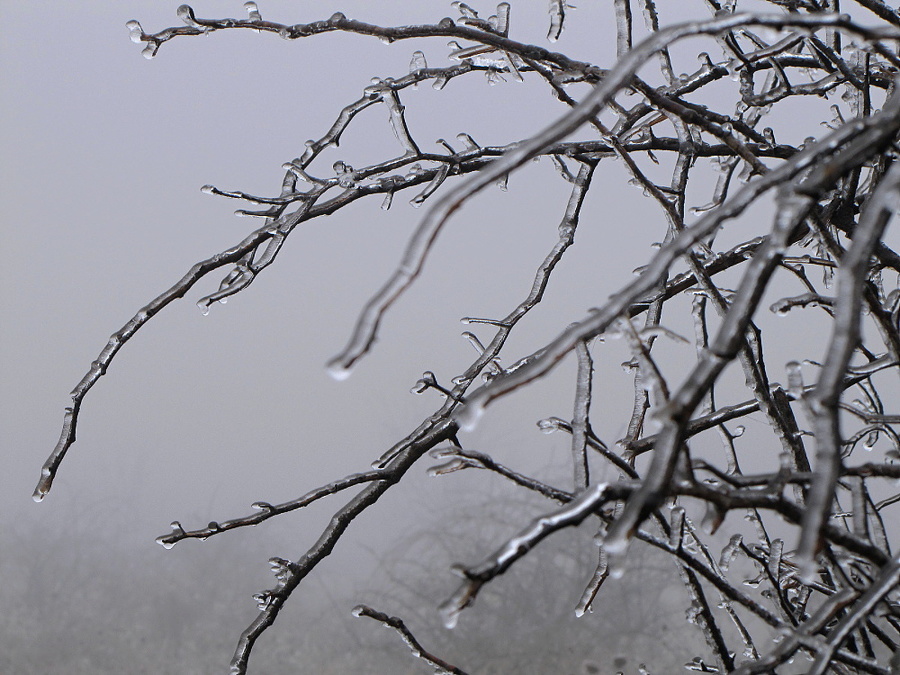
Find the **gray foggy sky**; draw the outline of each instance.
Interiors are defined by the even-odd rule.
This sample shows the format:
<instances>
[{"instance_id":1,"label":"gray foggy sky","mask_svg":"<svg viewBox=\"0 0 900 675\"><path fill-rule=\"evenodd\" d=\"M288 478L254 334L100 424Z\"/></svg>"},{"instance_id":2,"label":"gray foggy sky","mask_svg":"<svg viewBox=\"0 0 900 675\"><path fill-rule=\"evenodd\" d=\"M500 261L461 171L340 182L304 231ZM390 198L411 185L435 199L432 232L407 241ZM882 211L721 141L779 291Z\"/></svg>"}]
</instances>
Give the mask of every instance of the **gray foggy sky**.
<instances>
[{"instance_id":1,"label":"gray foggy sky","mask_svg":"<svg viewBox=\"0 0 900 675\"><path fill-rule=\"evenodd\" d=\"M112 333L196 262L241 240L257 223L231 214L244 204L200 193L203 184L258 194L278 193L284 163L302 154L304 140L324 135L342 106L356 99L372 77L405 75L412 51L422 49L432 65L448 63L443 39L385 45L369 37L330 35L289 43L276 37L237 31L168 42L150 62L128 38L125 21L137 18L149 33L178 23L175 2L0 3L0 46L3 234L7 259L2 267L2 470L0 474L0 603L19 624L5 635L1 672L120 672L117 660L134 651L134 633L156 635L153 623L173 626L162 648L175 656L159 672L222 672L239 632L254 617L252 594L272 585L265 560L274 555L297 558L311 545L339 501L331 501L256 528L164 549L153 542L175 518L189 527L248 514L253 501L283 502L350 472L360 471L441 404L433 393L413 397L408 390L427 368L446 383L473 359L460 316L503 316L527 294L536 268L555 240L569 190L545 161L511 177L509 193L490 189L452 220L420 281L387 315L378 346L345 383L329 379L323 364L345 344L358 309L398 261L405 239L422 214L399 195L387 213L373 199L298 228L275 263L250 288L203 317L194 303L222 278L215 274L151 321L123 350L84 402L78 437L48 498L38 506L30 499L41 465L56 441L68 395ZM599 168L595 179L615 187L592 194L585 225L540 310L509 342L510 355L528 354L617 289L664 235L664 221L614 165ZM500 144L523 138L564 111L539 85L489 84L479 76L404 94L412 133L426 143L465 131L483 143ZM450 507L456 496L509 490L482 476L440 480L426 478L425 465L340 545L333 561L310 581L314 596L345 614L354 603L350 589L364 585L416 515ZM470 441L529 471L552 467L568 453L565 439L537 435L533 420L570 413L572 364L567 362L555 376L497 407ZM263 18L293 23L325 18L338 9L355 18L384 23L435 22L452 11L446 2L260 2ZM398 151L383 108L366 111L341 142L318 161L320 174L338 158L358 166ZM559 49L602 66L613 62L612 9L581 4ZM513 3L512 34L519 40L546 45L546 2ZM629 381L618 365L629 356L614 344L597 367L609 381ZM599 391L613 436L631 402ZM200 16L243 16L242 2L195 3ZM331 637L350 646L373 627ZM291 651L284 632L270 644L274 654ZM96 606L110 606L115 622L97 619ZM209 639L193 650L184 644L192 633ZM473 555L470 543L449 557ZM297 672L274 661L271 672Z\"/></svg>"}]
</instances>

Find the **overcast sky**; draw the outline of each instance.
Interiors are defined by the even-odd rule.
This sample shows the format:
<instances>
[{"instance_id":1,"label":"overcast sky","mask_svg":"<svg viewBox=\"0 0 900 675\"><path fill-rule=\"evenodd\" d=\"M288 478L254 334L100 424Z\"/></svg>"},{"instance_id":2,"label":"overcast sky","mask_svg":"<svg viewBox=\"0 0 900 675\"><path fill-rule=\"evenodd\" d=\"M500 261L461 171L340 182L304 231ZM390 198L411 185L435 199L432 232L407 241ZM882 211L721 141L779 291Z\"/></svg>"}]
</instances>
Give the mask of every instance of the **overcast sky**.
<instances>
[{"instance_id":1,"label":"overcast sky","mask_svg":"<svg viewBox=\"0 0 900 675\"><path fill-rule=\"evenodd\" d=\"M128 38L125 21L137 18L149 33L177 23L175 1L36 3L0 1L0 45L3 239L2 292L2 469L0 479L0 600L7 618L0 670L11 673L145 672L117 669L145 635L157 641L164 623L172 632L156 657L139 661L150 672L222 672L240 631L254 617L252 594L272 585L266 561L272 555L295 559L309 547L339 502L330 502L255 529L164 549L153 542L177 518L188 528L247 514L253 501L283 502L370 463L441 404L433 393L413 397L408 390L427 368L448 384L476 355L461 334L461 316L503 316L525 296L536 268L556 238L568 191L547 161L511 177L509 193L491 189L453 220L417 286L389 312L377 348L344 383L330 380L323 367L348 338L357 310L396 263L409 232L422 214L400 199L385 213L375 200L299 228L274 264L249 289L203 316L194 304L221 279L214 275L151 321L123 350L84 403L78 437L47 500L37 506L30 498L42 464L56 441L69 393L113 332L196 262L241 240L257 223L232 215L239 203L199 192L202 184L272 196L281 188L282 164L301 154L306 140L324 135L342 106L356 99L373 76L403 76L414 49L421 49L434 66L448 63L445 40L384 45L369 37L328 35L296 42L240 31L168 42L150 62ZM625 189L620 168L601 167L596 179L616 186L590 197L591 228L584 227L541 312L510 343L511 354L527 354L618 288L664 234L664 223L634 188ZM429 527L454 503L508 490L484 476L430 480L423 467L337 549L334 562L310 578L315 609L286 615L310 622L324 604L347 616L357 588L370 588L389 555L409 535L413 514ZM559 116L563 107L539 87L509 83L491 87L480 74L436 92L429 85L404 95L413 134L427 143L465 131L486 145L520 139ZM497 415L469 438L474 447L498 452L526 472L547 469L566 457L566 439L538 435L534 420L571 413L572 364L563 364L559 374L497 408ZM322 19L339 9L351 17L389 24L435 22L452 11L446 2L262 2L263 18L290 23ZM581 4L559 49L603 66L613 62L612 9ZM362 165L398 151L383 108L369 110L319 166L340 160ZM545 2L513 4L512 36L546 45ZM271 642L271 672L290 672L291 632ZM630 401L599 391L614 438ZM244 16L240 1L196 3L199 16ZM614 346L597 368L605 378L628 380L617 365L628 357ZM373 632L374 624L332 639L344 651ZM478 542L460 542L446 562L474 554ZM388 641L400 663L411 662L400 644ZM448 573L435 590L435 599L455 583ZM532 422L511 427L513 413Z\"/></svg>"}]
</instances>

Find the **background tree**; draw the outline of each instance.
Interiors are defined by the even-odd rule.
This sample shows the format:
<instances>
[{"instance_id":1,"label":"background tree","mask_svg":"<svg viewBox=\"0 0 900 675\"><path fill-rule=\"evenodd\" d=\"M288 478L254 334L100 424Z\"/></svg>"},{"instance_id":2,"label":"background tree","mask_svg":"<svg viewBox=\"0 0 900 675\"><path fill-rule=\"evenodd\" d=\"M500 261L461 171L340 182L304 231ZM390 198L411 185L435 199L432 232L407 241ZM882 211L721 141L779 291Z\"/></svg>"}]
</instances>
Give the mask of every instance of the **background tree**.
<instances>
[{"instance_id":1,"label":"background tree","mask_svg":"<svg viewBox=\"0 0 900 675\"><path fill-rule=\"evenodd\" d=\"M741 8L709 1L705 17L659 17L653 2L615 2L617 60L601 66L517 40L506 2L488 18L463 3L453 3L457 18L386 28L339 14L303 25L269 21L249 2L247 19L204 19L185 5L177 11L184 24L150 34L135 21L128 28L150 58L172 39L244 29L295 40L333 32L361 33L391 43L435 37L451 39L451 65L429 66L422 51L412 52L409 72L376 79L285 170L279 193L262 196L207 186L204 191L247 202L244 212L263 223L235 245L201 261L117 331L76 388L59 443L45 466L34 498L44 498L73 442L83 400L125 343L156 314L216 270L226 270L218 289L198 301L204 311L247 288L274 261L297 226L374 196L386 208L400 194L427 208L392 274L364 306L348 344L328 365L337 378L348 376L390 323L391 308L415 282L448 219L482 189L506 182L533 158L552 163L568 192L552 243L521 300L501 316L466 317L477 359L447 377L425 372L413 390L442 396L442 405L368 467L285 502L256 502L253 513L192 528L178 524L158 541L168 547L185 538L208 538L349 492L316 543L298 559L272 558L275 586L257 595L259 613L239 639L231 668L244 673L254 645L307 577L364 516L408 481L410 468L431 457L436 475L476 469L558 504L522 517L518 531L456 570L463 580L440 606L445 625L452 627L480 592L557 530L584 523L595 532L600 552L575 612L602 607L607 577L641 573L625 559L628 547L649 546L669 556L690 598L689 619L699 627L707 647L689 665L700 670L769 672L801 654L813 660L809 672L887 672L898 641L893 596L900 571L882 513L895 502L896 415L890 404L897 358L897 257L884 233L895 208L897 170L892 163L900 117L894 87L900 17L882 2L862 1L850 17L828 2L771 2ZM630 225L604 222L607 176L597 173L612 162L659 210L652 257L607 300L602 293L538 346L514 343L566 262L575 237L589 221L608 247L612 230ZM414 85L435 86L478 75L539 83L569 109L560 118L511 142L492 143L465 133L431 153L406 112ZM494 401L522 396L571 361L575 407L569 415L541 419L540 428L570 435L570 477L500 463L501 449L477 450L466 435ZM374 160L325 159L343 139L343 154L360 112L381 107L401 147ZM394 627L420 657L446 672L460 669L418 645L403 623L363 605L355 612ZM625 414L613 379L594 375L617 355L614 336L633 376ZM564 3L551 2L548 38L559 39L568 12ZM802 134L781 112L804 114ZM473 273L465 260L453 269L454 281ZM772 322L759 305L787 318ZM830 128L806 126L815 118ZM685 53L701 58L686 66Z\"/></svg>"}]
</instances>

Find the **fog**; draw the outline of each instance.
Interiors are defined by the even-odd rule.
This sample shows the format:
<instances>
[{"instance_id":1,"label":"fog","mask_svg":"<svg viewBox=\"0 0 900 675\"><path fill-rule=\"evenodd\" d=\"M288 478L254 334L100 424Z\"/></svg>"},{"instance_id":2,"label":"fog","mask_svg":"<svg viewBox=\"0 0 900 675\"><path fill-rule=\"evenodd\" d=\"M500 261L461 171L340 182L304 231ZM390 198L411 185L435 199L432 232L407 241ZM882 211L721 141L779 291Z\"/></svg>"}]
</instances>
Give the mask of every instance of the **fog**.
<instances>
[{"instance_id":1,"label":"fog","mask_svg":"<svg viewBox=\"0 0 900 675\"><path fill-rule=\"evenodd\" d=\"M357 98L373 76L403 75L416 48L434 64L447 63L445 40L386 45L364 36L328 35L290 42L246 31L171 41L149 62L129 40L125 22L137 18L149 33L178 23L175 3L144 1L0 4L0 35L3 235L6 260L2 267L2 468L0 480L0 673L224 673L240 633L257 613L253 595L272 585L269 557L297 558L312 545L344 497L336 496L266 523L165 550L154 541L176 520L191 528L248 514L253 501L284 502L351 472L361 471L441 405L434 391L416 397L408 391L426 369L447 383L473 359L461 316L503 316L529 292L534 271L553 242L568 193L549 162L536 163L511 177L508 191L489 190L452 220L416 286L389 312L375 349L344 383L329 378L323 365L345 344L359 308L392 269L421 213L399 198L388 212L371 199L305 225L292 235L277 261L246 290L203 316L194 303L218 283L217 275L159 314L126 345L82 407L78 436L47 499L37 505L30 498L42 464L56 442L69 394L112 333L198 261L241 240L257 223L233 214L240 203L200 192L204 184L256 194L277 194L286 163L329 128L342 107ZM597 560L589 529L561 534L490 587L451 634L442 628L435 608L457 584L449 565L478 559L547 505L480 471L429 478L427 461L356 523L328 561L307 579L254 651L250 673L429 673L389 630L349 612L360 601L405 618L426 646L471 672L580 672L586 660L634 673L640 661L668 673L704 651L701 634L684 623L686 601L673 565L637 550L634 563L648 569L640 590L626 579L608 588L613 617L601 610L576 622L572 609ZM510 353L527 354L618 288L662 236L658 215L615 165L599 167L595 179L616 187L590 196L587 226L535 314L509 342ZM415 136L434 140L464 132L493 145L513 141L555 119L564 108L539 86L469 77L439 92L426 85L405 98ZM496 407L466 442L523 471L551 478L567 475L568 439L538 433L537 419L571 415L573 362L565 362L552 376ZM297 2L260 0L263 17L291 23L326 18L335 10L378 24L435 22L452 11L445 2ZM608 9L581 4L557 48L594 63L611 64L616 47ZM383 108L369 109L322 161L370 162L397 148ZM605 432L615 439L632 403L612 394L632 377L618 366L630 357L625 346L612 344L597 363L598 376L611 385L595 393ZM546 45L546 3L513 5L512 30L518 40ZM243 15L237 1L194 3L198 16Z\"/></svg>"}]
</instances>

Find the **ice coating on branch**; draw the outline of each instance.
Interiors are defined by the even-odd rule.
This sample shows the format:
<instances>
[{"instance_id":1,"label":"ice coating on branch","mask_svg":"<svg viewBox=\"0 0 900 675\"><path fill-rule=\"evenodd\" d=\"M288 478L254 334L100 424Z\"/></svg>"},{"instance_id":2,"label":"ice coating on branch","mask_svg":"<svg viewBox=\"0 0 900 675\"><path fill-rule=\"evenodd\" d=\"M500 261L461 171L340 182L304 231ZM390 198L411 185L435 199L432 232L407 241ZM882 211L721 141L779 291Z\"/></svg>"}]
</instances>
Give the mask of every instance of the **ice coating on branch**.
<instances>
[{"instance_id":1,"label":"ice coating on branch","mask_svg":"<svg viewBox=\"0 0 900 675\"><path fill-rule=\"evenodd\" d=\"M480 150L481 146L467 133L464 132L457 134L457 139L464 144L467 150Z\"/></svg>"},{"instance_id":2,"label":"ice coating on branch","mask_svg":"<svg viewBox=\"0 0 900 675\"><path fill-rule=\"evenodd\" d=\"M792 360L785 364L785 369L787 376L788 386L788 390L793 396L802 397L804 390L804 382L801 363Z\"/></svg>"},{"instance_id":3,"label":"ice coating on branch","mask_svg":"<svg viewBox=\"0 0 900 675\"><path fill-rule=\"evenodd\" d=\"M724 572L728 571L730 565L742 543L744 537L740 534L735 534L730 539L728 544L722 550L719 562L719 569Z\"/></svg>"},{"instance_id":4,"label":"ice coating on branch","mask_svg":"<svg viewBox=\"0 0 900 675\"><path fill-rule=\"evenodd\" d=\"M196 22L193 9L188 4L181 4L176 11L176 15L187 25L193 27L202 27Z\"/></svg>"},{"instance_id":5,"label":"ice coating on branch","mask_svg":"<svg viewBox=\"0 0 900 675\"><path fill-rule=\"evenodd\" d=\"M179 521L173 521L170 525L173 534L168 535L164 535L157 538L156 542L163 546L165 549L169 550L173 548L176 542L172 540L172 537L176 537L180 538L186 535L185 531Z\"/></svg>"},{"instance_id":6,"label":"ice coating on branch","mask_svg":"<svg viewBox=\"0 0 900 675\"><path fill-rule=\"evenodd\" d=\"M550 0L548 10L550 14L550 26L547 37L549 41L556 42L560 37L564 27L566 3L565 0Z\"/></svg>"},{"instance_id":7,"label":"ice coating on branch","mask_svg":"<svg viewBox=\"0 0 900 675\"><path fill-rule=\"evenodd\" d=\"M681 548L684 528L685 510L682 506L675 506L670 513L670 526L669 545L671 550L677 551Z\"/></svg>"},{"instance_id":8,"label":"ice coating on branch","mask_svg":"<svg viewBox=\"0 0 900 675\"><path fill-rule=\"evenodd\" d=\"M268 560L270 568L277 581L282 582L282 583L286 580L290 573L291 562L285 559L278 557L273 557Z\"/></svg>"},{"instance_id":9,"label":"ice coating on branch","mask_svg":"<svg viewBox=\"0 0 900 675\"><path fill-rule=\"evenodd\" d=\"M147 59L152 59L156 54L159 48L159 43L154 40L149 40L147 45L142 51L142 55Z\"/></svg>"},{"instance_id":10,"label":"ice coating on branch","mask_svg":"<svg viewBox=\"0 0 900 675\"><path fill-rule=\"evenodd\" d=\"M778 584L781 577L781 566L784 544L783 540L779 538L780 539L774 539L771 543L767 567L770 574L774 579Z\"/></svg>"},{"instance_id":11,"label":"ice coating on branch","mask_svg":"<svg viewBox=\"0 0 900 675\"><path fill-rule=\"evenodd\" d=\"M353 167L342 161L336 161L332 166L338 180L339 187L350 188L356 187L356 178Z\"/></svg>"},{"instance_id":12,"label":"ice coating on branch","mask_svg":"<svg viewBox=\"0 0 900 675\"><path fill-rule=\"evenodd\" d=\"M53 472L47 468L41 470L41 478L32 496L33 500L36 502L40 502L45 498L51 487L53 478Z\"/></svg>"},{"instance_id":13,"label":"ice coating on branch","mask_svg":"<svg viewBox=\"0 0 900 675\"><path fill-rule=\"evenodd\" d=\"M555 417L542 419L537 422L537 426L542 433L548 434L553 433L563 428L566 423L561 418Z\"/></svg>"},{"instance_id":14,"label":"ice coating on branch","mask_svg":"<svg viewBox=\"0 0 900 675\"><path fill-rule=\"evenodd\" d=\"M142 40L144 33L141 24L135 20L131 20L126 23L126 27L130 30L130 38L132 42L139 44Z\"/></svg>"},{"instance_id":15,"label":"ice coating on branch","mask_svg":"<svg viewBox=\"0 0 900 675\"><path fill-rule=\"evenodd\" d=\"M508 34L509 26L509 22L510 4L507 2L502 2L497 5L497 14L491 17L489 21L492 27L499 33L505 36Z\"/></svg>"},{"instance_id":16,"label":"ice coating on branch","mask_svg":"<svg viewBox=\"0 0 900 675\"><path fill-rule=\"evenodd\" d=\"M458 1L454 1L450 5L460 12L461 18L478 18L478 14L476 10L475 10L467 4L463 2Z\"/></svg>"},{"instance_id":17,"label":"ice coating on branch","mask_svg":"<svg viewBox=\"0 0 900 675\"><path fill-rule=\"evenodd\" d=\"M410 393L418 395L424 393L429 388L436 386L437 382L434 373L430 371L425 371L422 376L411 389Z\"/></svg>"}]
</instances>

